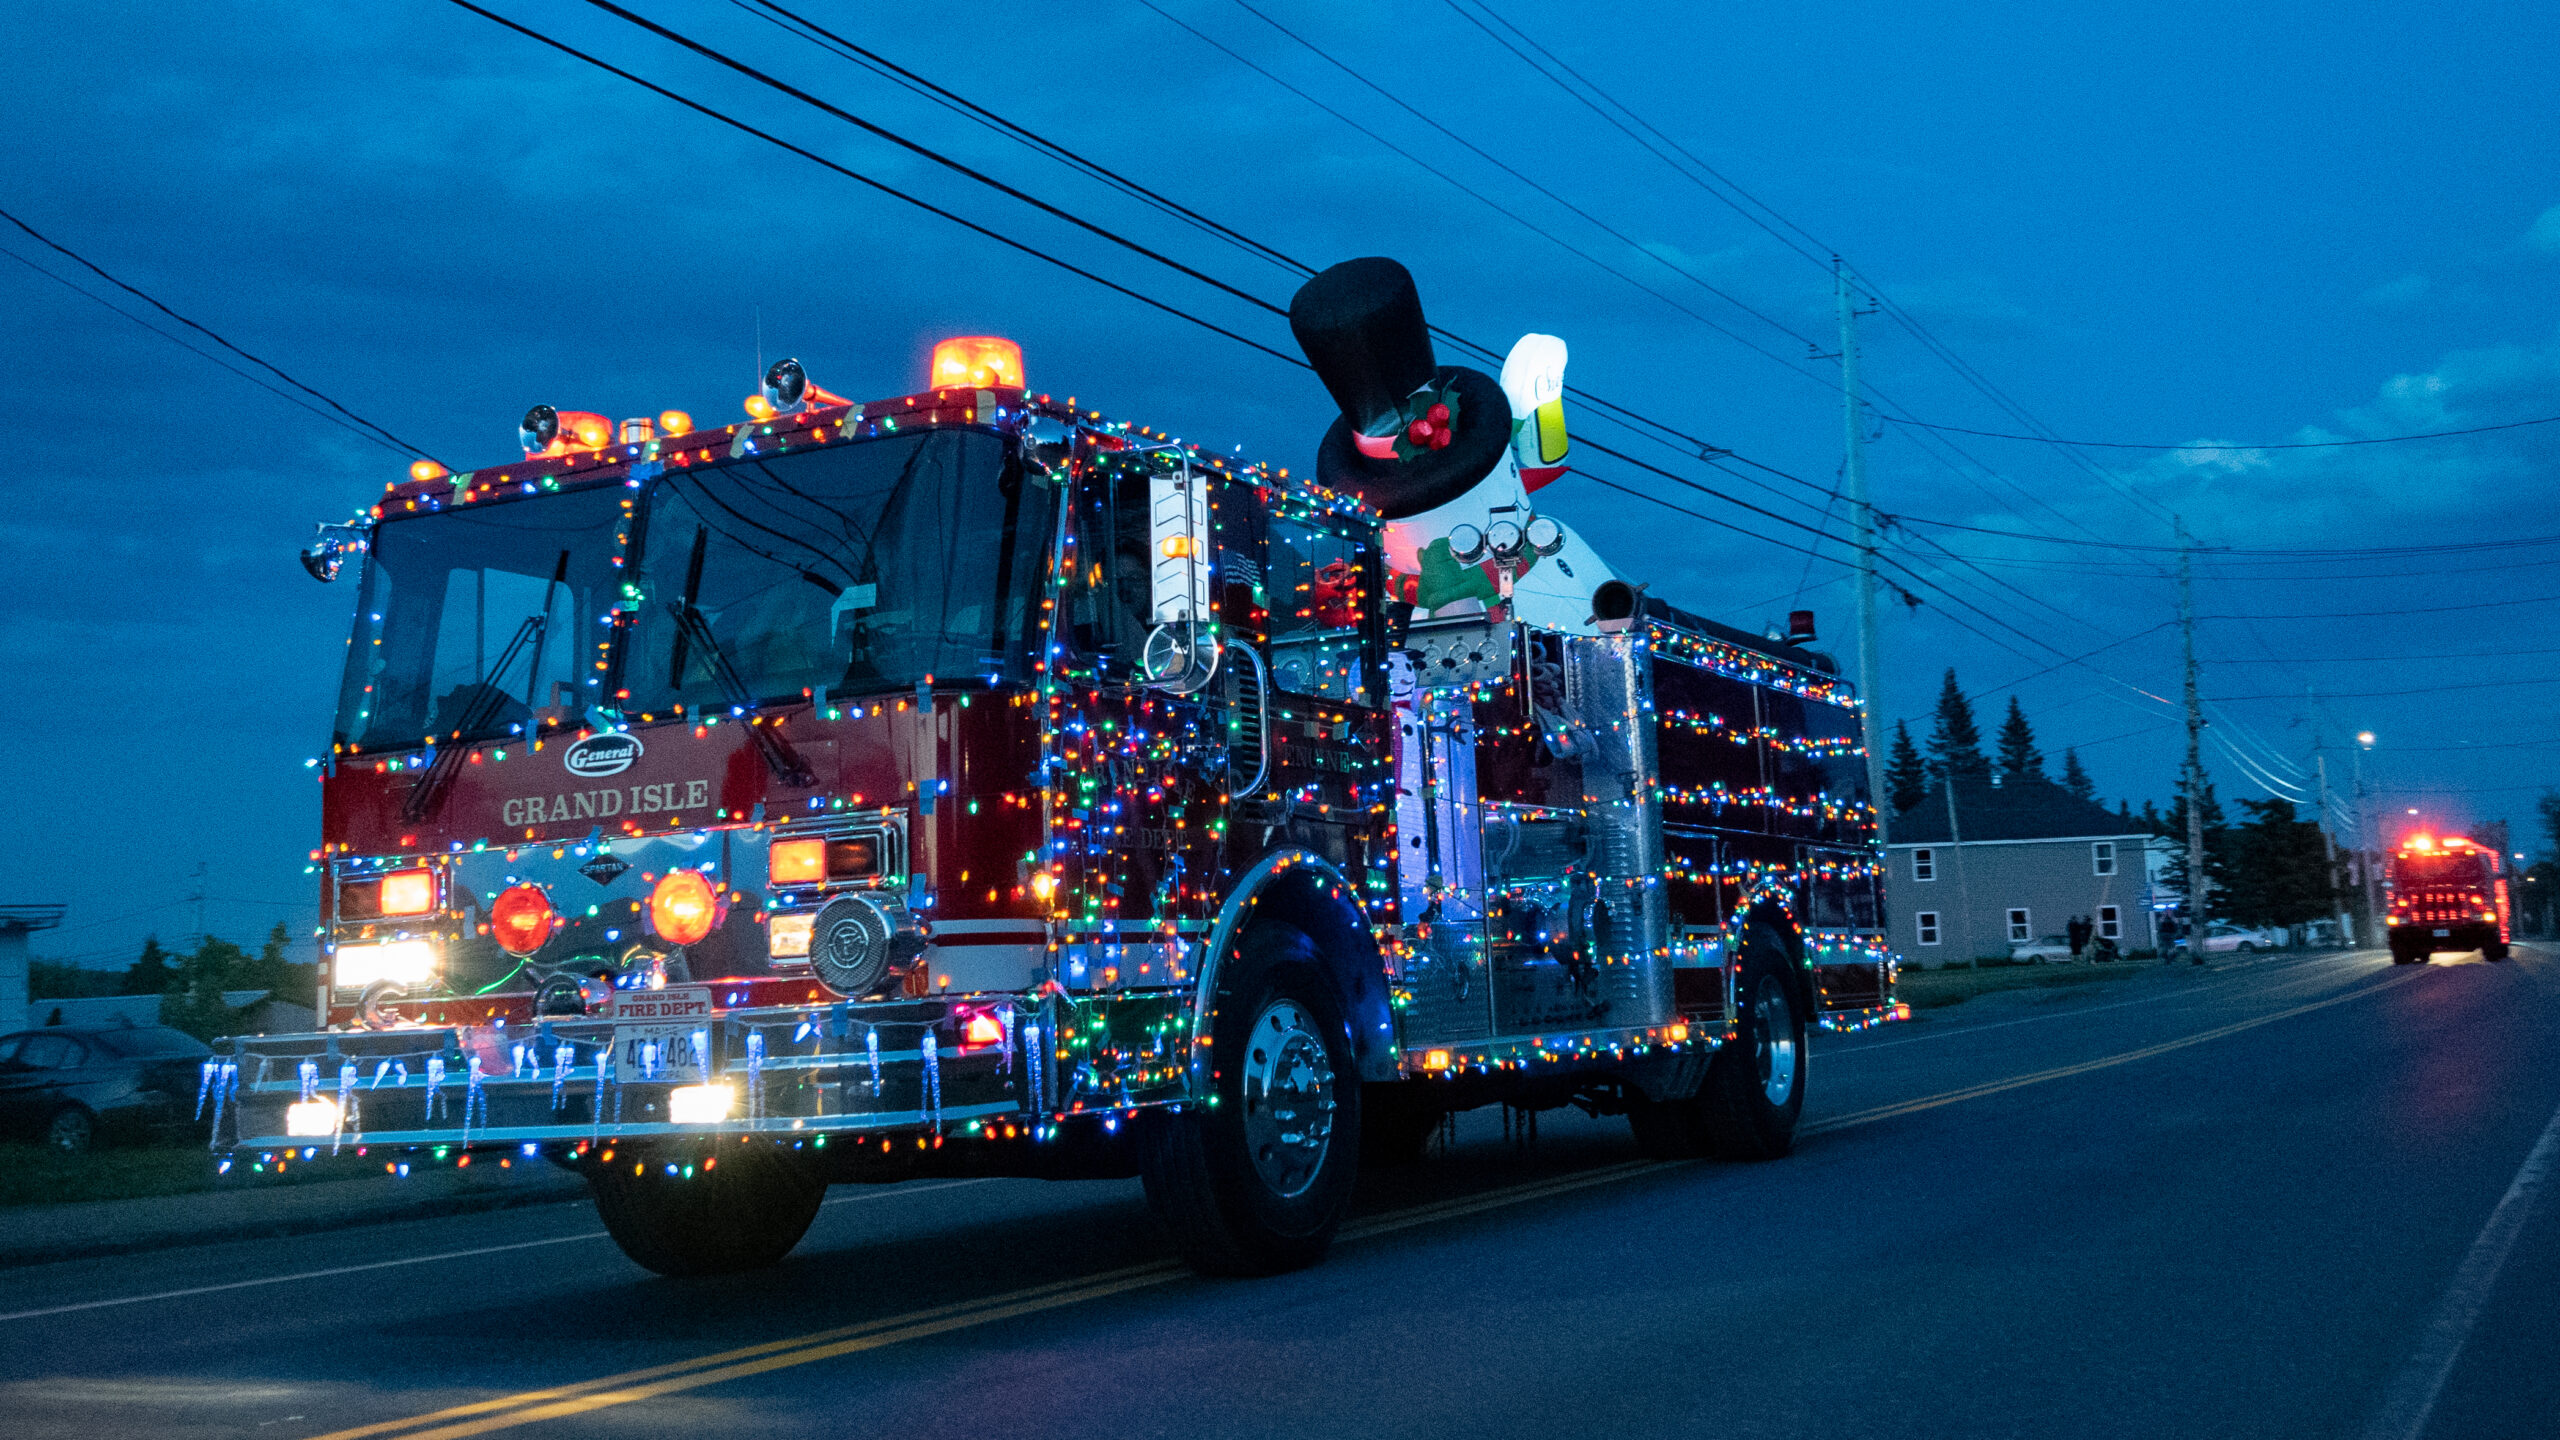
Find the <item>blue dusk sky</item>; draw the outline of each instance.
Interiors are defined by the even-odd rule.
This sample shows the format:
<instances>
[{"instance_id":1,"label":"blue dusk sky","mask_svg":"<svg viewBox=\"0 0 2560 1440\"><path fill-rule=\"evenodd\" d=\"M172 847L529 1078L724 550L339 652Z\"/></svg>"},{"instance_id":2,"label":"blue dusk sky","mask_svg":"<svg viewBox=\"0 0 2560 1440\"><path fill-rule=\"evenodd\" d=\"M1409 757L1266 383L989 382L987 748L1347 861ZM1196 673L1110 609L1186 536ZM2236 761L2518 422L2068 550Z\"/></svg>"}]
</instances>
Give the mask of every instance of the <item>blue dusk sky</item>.
<instances>
[{"instance_id":1,"label":"blue dusk sky","mask_svg":"<svg viewBox=\"0 0 2560 1440\"><path fill-rule=\"evenodd\" d=\"M1574 430L1718 492L1710 495L1589 449L1540 500L1656 595L1753 629L1810 607L1831 647L1852 655L1831 254L1891 303L1860 321L1886 573L1918 606L1888 595L1879 713L1920 722L1951 664L1989 726L2014 693L2053 763L2075 746L2106 797L2167 801L2180 755L2172 514L2192 529L2210 762L2224 800L2313 787L2318 744L2343 794L2355 730L2374 811L2452 827L2509 817L2530 849L2534 795L2560 777L2560 546L2411 550L2552 536L2560 424L2344 449L2231 448L2499 426L2560 415L2560 28L2547 4L1636 6L1544 0L1143 0L1120 6L807 4L809 19L1294 259L1401 258L1438 324L1501 349L1531 329L1567 338L1573 384L1735 455L1719 468L1579 408ZM1307 372L888 197L441 0L158 8L144 24L59 0L21 0L0 17L0 209L460 469L508 461L527 405L731 420L763 356L795 355L832 391L871 398L915 390L934 339L993 332L1022 342L1033 386L1217 447L1304 467L1332 406ZM38 952L121 966L147 933L185 940L199 864L212 931L249 940L280 919L309 935L317 786L353 588L312 584L292 558L313 525L368 505L406 458L255 386L77 291L187 333L19 229L0 224L0 654L0 900L73 906ZM1294 351L1281 320L573 0L486 0L490 8L837 162L1261 343ZM1176 220L806 40L758 4L639 0L648 17L1267 301L1286 304L1296 272ZM2081 450L1921 428L1976 430L2195 447Z\"/></svg>"}]
</instances>

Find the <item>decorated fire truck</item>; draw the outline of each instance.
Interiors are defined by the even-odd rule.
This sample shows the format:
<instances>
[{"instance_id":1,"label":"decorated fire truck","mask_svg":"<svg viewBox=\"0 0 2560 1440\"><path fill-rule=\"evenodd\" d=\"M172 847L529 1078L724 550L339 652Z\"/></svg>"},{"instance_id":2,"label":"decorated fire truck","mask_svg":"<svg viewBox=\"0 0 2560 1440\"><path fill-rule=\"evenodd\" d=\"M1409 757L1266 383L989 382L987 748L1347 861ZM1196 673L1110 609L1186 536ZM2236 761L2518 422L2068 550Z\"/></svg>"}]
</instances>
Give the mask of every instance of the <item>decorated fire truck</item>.
<instances>
[{"instance_id":1,"label":"decorated fire truck","mask_svg":"<svg viewBox=\"0 0 2560 1440\"><path fill-rule=\"evenodd\" d=\"M856 404L781 361L734 426L535 408L509 463L458 474L422 461L356 524L324 527L303 563L322 580L356 565L355 622L322 790L323 1032L236 1038L207 1069L201 1109L233 1158L540 1156L584 1174L611 1235L643 1266L678 1274L768 1265L798 1242L828 1185L936 1175L1137 1176L1187 1258L1211 1272L1263 1273L1313 1262L1338 1228L1358 1166L1418 1158L1449 1113L1492 1104L1624 1114L1650 1154L1784 1155L1805 1099L1808 1026L1864 1026L1894 1014L1857 699L1822 653L1696 617L1627 582L1532 501L1564 468L1563 341L1527 335L1496 376L1437 363L1411 276L1391 259L1357 259L1310 279L1291 304L1291 327L1338 407L1310 477L1225 456L1029 389L1017 347L992 338L945 341L921 393Z\"/></svg>"},{"instance_id":2,"label":"decorated fire truck","mask_svg":"<svg viewBox=\"0 0 2560 1440\"><path fill-rule=\"evenodd\" d=\"M2509 889L2499 852L2465 838L2420 832L2407 837L2389 859L2387 874L2387 941L2395 964L2422 963L2435 951L2478 951L2490 962L2508 959L2512 937Z\"/></svg>"}]
</instances>

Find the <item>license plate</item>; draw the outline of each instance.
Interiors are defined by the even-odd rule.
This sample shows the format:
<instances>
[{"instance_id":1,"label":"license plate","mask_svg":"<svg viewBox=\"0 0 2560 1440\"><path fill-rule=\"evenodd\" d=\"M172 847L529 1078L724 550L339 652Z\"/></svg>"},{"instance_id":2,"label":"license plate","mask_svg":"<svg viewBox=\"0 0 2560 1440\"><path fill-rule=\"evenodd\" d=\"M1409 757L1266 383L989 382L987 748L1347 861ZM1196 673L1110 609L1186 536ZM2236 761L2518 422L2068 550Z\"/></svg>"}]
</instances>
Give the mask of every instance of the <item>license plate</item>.
<instances>
[{"instance_id":1,"label":"license plate","mask_svg":"<svg viewBox=\"0 0 2560 1440\"><path fill-rule=\"evenodd\" d=\"M613 1014L616 1070L626 1079L648 1075L647 1046L656 1046L655 1072L662 1074L675 1067L691 1068L695 1061L691 1040L692 1033L708 1026L712 1015L711 986L673 986L666 989L616 992Z\"/></svg>"},{"instance_id":2,"label":"license plate","mask_svg":"<svg viewBox=\"0 0 2560 1440\"><path fill-rule=\"evenodd\" d=\"M2440 938L2449 938L2451 933L2449 929L2436 929L2432 931L2432 936Z\"/></svg>"}]
</instances>

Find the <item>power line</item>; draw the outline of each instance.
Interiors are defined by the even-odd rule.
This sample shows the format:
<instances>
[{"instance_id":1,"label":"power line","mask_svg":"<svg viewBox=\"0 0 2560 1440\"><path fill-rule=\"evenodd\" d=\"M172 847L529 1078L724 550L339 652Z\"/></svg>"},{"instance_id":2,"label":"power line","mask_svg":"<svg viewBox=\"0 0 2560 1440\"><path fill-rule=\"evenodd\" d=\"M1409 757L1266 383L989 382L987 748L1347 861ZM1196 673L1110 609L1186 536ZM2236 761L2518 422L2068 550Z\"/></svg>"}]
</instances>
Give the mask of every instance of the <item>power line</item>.
<instances>
[{"instance_id":1,"label":"power line","mask_svg":"<svg viewBox=\"0 0 2560 1440\"><path fill-rule=\"evenodd\" d=\"M0 255L19 263L37 275L50 280L162 338L181 349L369 443L403 455L412 453L374 433L354 424L193 343L179 334L115 304L109 299L2 246Z\"/></svg>"},{"instance_id":2,"label":"power line","mask_svg":"<svg viewBox=\"0 0 2560 1440\"><path fill-rule=\"evenodd\" d=\"M2490 433L2560 423L2560 415L2507 423L2452 430L2373 438L2311 442L2280 442L2251 444L2216 442L2164 443L2099 441L1986 431L1893 416L1895 422L1923 429L1997 439L2064 445L2077 448L2165 451L2237 452L2242 451L2331 449L2406 443Z\"/></svg>"},{"instance_id":3,"label":"power line","mask_svg":"<svg viewBox=\"0 0 2560 1440\"><path fill-rule=\"evenodd\" d=\"M2430 695L2443 692L2560 684L2560 676L2465 682L2441 683L2406 689L2354 692L2331 692L2320 697L2326 699L2393 698ZM2295 699L2300 697L2288 692L2277 694L2247 695L2217 697L2217 703L2279 699Z\"/></svg>"},{"instance_id":4,"label":"power line","mask_svg":"<svg viewBox=\"0 0 2560 1440\"><path fill-rule=\"evenodd\" d=\"M2273 614L2221 614L2200 616L2196 618L2220 621L2287 620L2315 620L2353 618L2382 618L2421 614L2447 613L2492 608L2500 608L2560 601L2560 595L2540 596L2433 607L2403 607L2389 610L2356 612L2320 612Z\"/></svg>"},{"instance_id":5,"label":"power line","mask_svg":"<svg viewBox=\"0 0 2560 1440\"><path fill-rule=\"evenodd\" d=\"M2560 544L2560 534L2503 539L2410 546L2332 548L2317 553L2323 556L2373 558L2524 548ZM2037 543L2095 547L2142 553L2175 553L2179 547L2110 541L2086 541L2032 533L1992 529L1906 515L1894 515L1895 521ZM2305 552L2299 549L2277 549L2218 546L2198 546L2195 553L2223 557L2301 557Z\"/></svg>"},{"instance_id":6,"label":"power line","mask_svg":"<svg viewBox=\"0 0 2560 1440\"><path fill-rule=\"evenodd\" d=\"M32 238L230 352L264 370L295 389L324 404L402 453L433 459L426 450L413 445L320 390L316 389L115 275L74 250L40 232L14 214L0 208L0 216Z\"/></svg>"}]
</instances>

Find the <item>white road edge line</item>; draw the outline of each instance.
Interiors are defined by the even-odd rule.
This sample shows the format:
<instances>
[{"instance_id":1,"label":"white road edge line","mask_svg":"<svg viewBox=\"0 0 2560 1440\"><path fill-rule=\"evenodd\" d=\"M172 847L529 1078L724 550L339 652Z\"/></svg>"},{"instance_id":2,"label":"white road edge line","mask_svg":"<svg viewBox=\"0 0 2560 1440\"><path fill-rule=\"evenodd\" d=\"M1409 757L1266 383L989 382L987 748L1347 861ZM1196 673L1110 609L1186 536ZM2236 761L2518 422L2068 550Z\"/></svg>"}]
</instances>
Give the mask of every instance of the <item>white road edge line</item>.
<instances>
[{"instance_id":1,"label":"white road edge line","mask_svg":"<svg viewBox=\"0 0 2560 1440\"><path fill-rule=\"evenodd\" d=\"M2368 1440L2419 1440L2425 1431L2437 1401L2556 1162L2560 1162L2560 1109L2555 1112L2467 1253L2424 1333L2417 1350L2395 1375L2385 1393L2383 1406L2365 1433Z\"/></svg>"},{"instance_id":2,"label":"white road edge line","mask_svg":"<svg viewBox=\"0 0 2560 1440\"><path fill-rule=\"evenodd\" d=\"M606 1238L606 1231L596 1230L571 1235L460 1250L151 1293L69 1304L0 1314L1 1323L316 1279ZM984 1182L973 1179L958 1179L923 1186L890 1188L827 1200L822 1207L917 1194Z\"/></svg>"}]
</instances>

